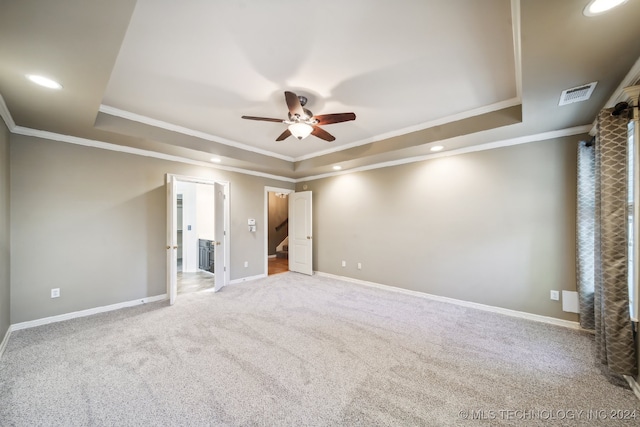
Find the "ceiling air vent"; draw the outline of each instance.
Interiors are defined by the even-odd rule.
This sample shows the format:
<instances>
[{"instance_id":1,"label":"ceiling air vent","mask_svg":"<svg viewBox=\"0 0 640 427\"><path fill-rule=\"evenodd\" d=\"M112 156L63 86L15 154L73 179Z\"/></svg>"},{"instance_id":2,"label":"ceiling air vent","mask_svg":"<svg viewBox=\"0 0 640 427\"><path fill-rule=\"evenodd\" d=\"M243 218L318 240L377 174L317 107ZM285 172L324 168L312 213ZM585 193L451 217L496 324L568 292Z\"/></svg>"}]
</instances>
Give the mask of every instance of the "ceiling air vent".
<instances>
[{"instance_id":1,"label":"ceiling air vent","mask_svg":"<svg viewBox=\"0 0 640 427\"><path fill-rule=\"evenodd\" d=\"M597 83L598 82L593 82L588 84L565 90L562 92L558 106L560 106L569 104L588 100L593 92Z\"/></svg>"}]
</instances>

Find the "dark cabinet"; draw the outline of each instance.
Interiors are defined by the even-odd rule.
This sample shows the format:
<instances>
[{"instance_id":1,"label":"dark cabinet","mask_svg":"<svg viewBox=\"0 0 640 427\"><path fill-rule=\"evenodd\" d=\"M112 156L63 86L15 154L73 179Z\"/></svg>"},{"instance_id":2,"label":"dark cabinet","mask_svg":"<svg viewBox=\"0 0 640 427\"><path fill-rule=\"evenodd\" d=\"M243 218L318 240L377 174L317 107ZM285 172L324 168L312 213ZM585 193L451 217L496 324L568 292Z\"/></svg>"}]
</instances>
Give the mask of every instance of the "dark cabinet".
<instances>
[{"instance_id":1,"label":"dark cabinet","mask_svg":"<svg viewBox=\"0 0 640 427\"><path fill-rule=\"evenodd\" d=\"M199 269L209 271L213 273L214 271L214 254L215 246L214 242L209 240L199 239Z\"/></svg>"}]
</instances>

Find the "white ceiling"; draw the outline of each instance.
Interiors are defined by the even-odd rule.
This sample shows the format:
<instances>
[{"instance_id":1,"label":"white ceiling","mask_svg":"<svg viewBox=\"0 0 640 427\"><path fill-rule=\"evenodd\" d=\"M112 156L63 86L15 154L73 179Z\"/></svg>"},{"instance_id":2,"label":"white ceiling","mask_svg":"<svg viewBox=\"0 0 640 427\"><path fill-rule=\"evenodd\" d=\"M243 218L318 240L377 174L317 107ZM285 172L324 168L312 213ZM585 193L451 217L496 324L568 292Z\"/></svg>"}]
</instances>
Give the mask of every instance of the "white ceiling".
<instances>
[{"instance_id":1,"label":"white ceiling","mask_svg":"<svg viewBox=\"0 0 640 427\"><path fill-rule=\"evenodd\" d=\"M318 3L284 0L261 2L138 0L102 101L104 105L208 134L218 141L248 145L291 158L308 157L318 152L371 141L427 127L435 120L448 121L451 116L472 115L475 109L493 110L507 102L517 103L515 49L519 47L519 40L514 41L510 0L425 0L351 1L331 0ZM330 143L311 136L301 142L292 137L282 142L274 141L287 127L283 124L242 120L241 115L259 116L286 119L285 89L309 98L307 107L315 114L356 112L357 121L324 126L337 140Z\"/></svg>"},{"instance_id":2,"label":"white ceiling","mask_svg":"<svg viewBox=\"0 0 640 427\"><path fill-rule=\"evenodd\" d=\"M336 163L346 170L372 167L430 156L432 145L445 145L444 151L468 150L480 145L494 146L583 133L590 128L597 112L612 101L618 87L640 79L640 0L632 0L604 15L590 18L581 13L589 0L329 0L319 3L306 0L139 0L97 1L75 0L0 0L0 113L13 132L78 143L124 150L209 164L213 155L222 161L217 166L295 180L332 173ZM285 124L243 120L242 114L286 119L285 89L309 97L307 108L316 114L355 112L357 120L323 127L337 138L330 143L311 136L304 140L274 141L284 130ZM557 105L562 90L598 81L590 100L561 107ZM53 92L26 81L25 74L35 72L56 78L65 88Z\"/></svg>"}]
</instances>

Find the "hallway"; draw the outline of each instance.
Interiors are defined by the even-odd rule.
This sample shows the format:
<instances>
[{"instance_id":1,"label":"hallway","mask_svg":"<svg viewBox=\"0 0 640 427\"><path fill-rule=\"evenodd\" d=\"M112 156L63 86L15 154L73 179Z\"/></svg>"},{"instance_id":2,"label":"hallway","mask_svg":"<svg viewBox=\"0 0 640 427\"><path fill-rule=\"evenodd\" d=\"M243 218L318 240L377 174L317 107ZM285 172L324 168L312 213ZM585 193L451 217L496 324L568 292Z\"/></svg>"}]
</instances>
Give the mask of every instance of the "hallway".
<instances>
[{"instance_id":1,"label":"hallway","mask_svg":"<svg viewBox=\"0 0 640 427\"><path fill-rule=\"evenodd\" d=\"M288 263L288 259L280 258L268 258L268 275L278 274L289 271Z\"/></svg>"}]
</instances>

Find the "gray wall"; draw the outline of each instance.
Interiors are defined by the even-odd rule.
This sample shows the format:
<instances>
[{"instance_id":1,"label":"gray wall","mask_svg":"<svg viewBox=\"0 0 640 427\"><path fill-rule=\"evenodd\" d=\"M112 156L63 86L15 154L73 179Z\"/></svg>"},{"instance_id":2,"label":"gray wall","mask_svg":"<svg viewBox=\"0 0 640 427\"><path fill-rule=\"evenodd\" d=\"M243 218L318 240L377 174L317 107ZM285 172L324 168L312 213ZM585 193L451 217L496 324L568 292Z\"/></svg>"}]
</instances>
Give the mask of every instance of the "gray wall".
<instances>
[{"instance_id":1,"label":"gray wall","mask_svg":"<svg viewBox=\"0 0 640 427\"><path fill-rule=\"evenodd\" d=\"M258 233L249 233L246 218L264 218L264 186L292 188L291 183L201 167L12 134L10 147L11 175L11 322L15 323L162 294L166 292L165 276L166 260L165 248L166 202L164 181L166 173L230 181L230 228L231 280L264 274L264 225L258 224ZM51 288L61 288L61 298L50 299Z\"/></svg>"},{"instance_id":2,"label":"gray wall","mask_svg":"<svg viewBox=\"0 0 640 427\"><path fill-rule=\"evenodd\" d=\"M575 290L575 226L576 148L580 137L570 137L436 159L404 165L348 174L296 184L299 191L305 183L313 193L314 243L314 270L468 301L569 320L577 320L577 315L562 312L560 302L549 300L549 290ZM347 267L341 267L341 260L347 261ZM362 270L356 269L358 261L362 263Z\"/></svg>"},{"instance_id":3,"label":"gray wall","mask_svg":"<svg viewBox=\"0 0 640 427\"><path fill-rule=\"evenodd\" d=\"M6 333L10 325L10 244L9 219L9 132L3 120L0 118L0 343L4 338Z\"/></svg>"}]
</instances>

